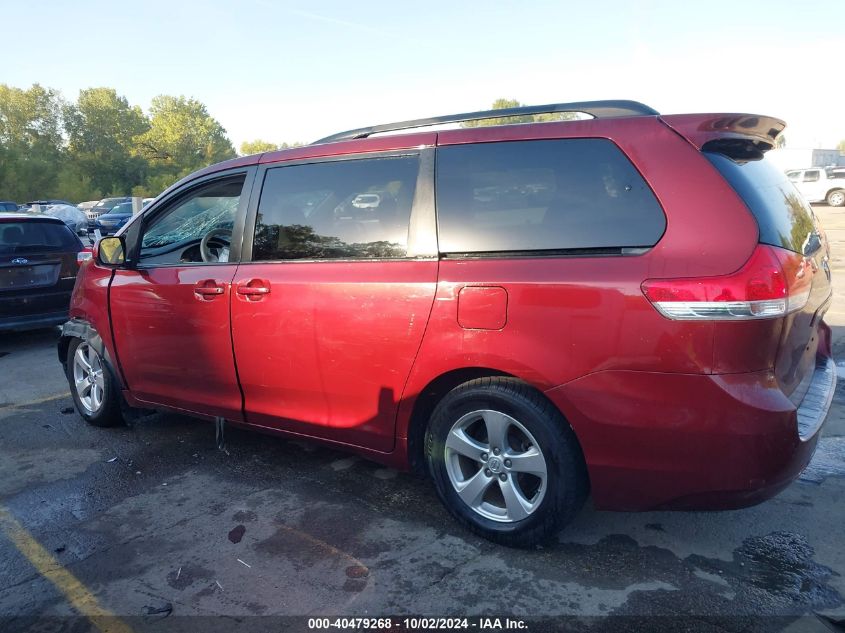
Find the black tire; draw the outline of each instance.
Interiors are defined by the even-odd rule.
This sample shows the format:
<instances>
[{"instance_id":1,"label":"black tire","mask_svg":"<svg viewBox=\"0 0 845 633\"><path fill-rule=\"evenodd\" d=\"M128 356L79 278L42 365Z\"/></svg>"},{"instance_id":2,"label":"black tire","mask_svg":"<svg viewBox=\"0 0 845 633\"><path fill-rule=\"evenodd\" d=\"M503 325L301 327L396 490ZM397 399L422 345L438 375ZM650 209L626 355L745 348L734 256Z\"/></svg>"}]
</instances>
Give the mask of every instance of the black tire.
<instances>
[{"instance_id":1,"label":"black tire","mask_svg":"<svg viewBox=\"0 0 845 633\"><path fill-rule=\"evenodd\" d=\"M106 362L92 347L88 346L98 358L102 368L103 388L102 404L95 410L90 412L83 403L76 387L74 377L74 358L78 348L82 345L89 345L84 341L75 337L69 344L66 362L66 375L77 412L85 421L94 426L101 427L110 427L124 424L124 419L121 412L122 398L117 381Z\"/></svg>"},{"instance_id":2,"label":"black tire","mask_svg":"<svg viewBox=\"0 0 845 633\"><path fill-rule=\"evenodd\" d=\"M839 189L828 192L826 199L827 204L832 207L840 207L845 206L845 191Z\"/></svg>"},{"instance_id":3,"label":"black tire","mask_svg":"<svg viewBox=\"0 0 845 633\"><path fill-rule=\"evenodd\" d=\"M498 544L513 547L530 547L549 539L574 518L583 505L589 492L589 481L582 451L573 431L563 416L542 394L517 379L502 377L490 377L473 380L456 387L443 398L434 410L426 433L425 444L426 460L439 497L451 514L463 525L475 533ZM470 419L481 409L501 413L516 421L529 432L545 460L546 476L543 495L536 497L540 504L521 520L495 520L485 516L462 500L450 478L450 466L454 472L455 465L447 466L446 440L457 421ZM481 461L479 467L471 462L470 468L480 468L486 474L491 472ZM483 504L490 494L497 494L495 490L484 493ZM505 472L505 479L521 475ZM492 461L492 452L487 456L489 465Z\"/></svg>"}]
</instances>

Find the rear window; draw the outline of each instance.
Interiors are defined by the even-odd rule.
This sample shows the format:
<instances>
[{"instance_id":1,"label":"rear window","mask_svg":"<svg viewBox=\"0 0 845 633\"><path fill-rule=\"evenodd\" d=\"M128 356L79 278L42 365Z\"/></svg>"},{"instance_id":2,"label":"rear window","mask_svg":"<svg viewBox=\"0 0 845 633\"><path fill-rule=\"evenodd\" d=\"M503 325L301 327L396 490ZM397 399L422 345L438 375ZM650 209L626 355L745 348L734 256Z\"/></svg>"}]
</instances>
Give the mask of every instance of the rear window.
<instances>
[{"instance_id":1,"label":"rear window","mask_svg":"<svg viewBox=\"0 0 845 633\"><path fill-rule=\"evenodd\" d=\"M814 216L811 208L785 174L779 170L766 159L743 161L735 161L717 152L704 152L704 154L740 196L756 218L759 228L761 243L782 247L800 253L809 234L814 231Z\"/></svg>"},{"instance_id":2,"label":"rear window","mask_svg":"<svg viewBox=\"0 0 845 633\"><path fill-rule=\"evenodd\" d=\"M447 253L475 253L606 249L616 253L622 248L651 247L659 240L665 229L665 216L653 193L630 162L616 145L606 139L565 139L487 143L445 147L437 149L437 171L436 194L440 251Z\"/></svg>"},{"instance_id":3,"label":"rear window","mask_svg":"<svg viewBox=\"0 0 845 633\"><path fill-rule=\"evenodd\" d=\"M26 221L22 222L0 222L0 253L8 254L13 253L62 252L79 250L79 243L76 237L64 223L57 223L41 221Z\"/></svg>"}]
</instances>

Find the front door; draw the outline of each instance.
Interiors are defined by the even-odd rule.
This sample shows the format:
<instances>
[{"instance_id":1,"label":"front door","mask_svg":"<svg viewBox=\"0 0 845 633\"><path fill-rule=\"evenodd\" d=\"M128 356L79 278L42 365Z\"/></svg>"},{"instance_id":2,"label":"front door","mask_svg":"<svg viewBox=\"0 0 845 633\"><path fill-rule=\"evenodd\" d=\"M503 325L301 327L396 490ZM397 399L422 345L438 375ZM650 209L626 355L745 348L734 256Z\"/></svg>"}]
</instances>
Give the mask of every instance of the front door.
<instances>
[{"instance_id":1,"label":"front door","mask_svg":"<svg viewBox=\"0 0 845 633\"><path fill-rule=\"evenodd\" d=\"M239 267L233 283L232 315L233 341L248 423L281 429L388 452L394 445L394 426L398 403L421 342L435 294L438 263L433 249L423 257L414 244L411 215L429 211L433 236L433 209L419 191L420 154L408 153L386 157L328 161L267 169L255 218L251 259Z\"/></svg>"},{"instance_id":2,"label":"front door","mask_svg":"<svg viewBox=\"0 0 845 633\"><path fill-rule=\"evenodd\" d=\"M242 420L242 403L232 354L229 307L232 281L237 267L230 250L232 245L236 253L240 238L235 229L238 217L245 215L246 201L242 194L249 174L241 173L204 180L169 197L146 214L136 244L135 267L116 270L109 296L117 355L130 392L141 401L236 420Z\"/></svg>"}]
</instances>

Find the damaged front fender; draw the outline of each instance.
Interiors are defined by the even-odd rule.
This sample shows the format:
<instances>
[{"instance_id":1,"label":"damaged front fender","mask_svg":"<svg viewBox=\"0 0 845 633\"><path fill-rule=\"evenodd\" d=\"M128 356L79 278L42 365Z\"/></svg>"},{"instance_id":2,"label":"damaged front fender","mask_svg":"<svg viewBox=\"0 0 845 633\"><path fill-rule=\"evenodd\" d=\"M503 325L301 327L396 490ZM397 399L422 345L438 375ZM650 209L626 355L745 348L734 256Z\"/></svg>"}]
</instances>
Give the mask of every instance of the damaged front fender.
<instances>
[{"instance_id":1,"label":"damaged front fender","mask_svg":"<svg viewBox=\"0 0 845 633\"><path fill-rule=\"evenodd\" d=\"M121 390L126 389L122 376L117 370L116 364L98 331L88 322L83 319L75 318L66 322L62 327L62 331L57 348L59 361L66 372L68 359L67 355L71 340L75 338L85 341L104 359L113 376L118 380Z\"/></svg>"}]
</instances>

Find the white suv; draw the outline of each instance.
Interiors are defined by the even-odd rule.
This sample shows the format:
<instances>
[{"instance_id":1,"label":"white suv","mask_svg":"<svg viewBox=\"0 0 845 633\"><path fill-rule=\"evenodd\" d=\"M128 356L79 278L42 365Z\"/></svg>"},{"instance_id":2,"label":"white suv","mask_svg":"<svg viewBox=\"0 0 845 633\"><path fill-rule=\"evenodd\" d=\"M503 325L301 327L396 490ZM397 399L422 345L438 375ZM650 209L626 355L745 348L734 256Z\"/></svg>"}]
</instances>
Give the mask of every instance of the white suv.
<instances>
[{"instance_id":1,"label":"white suv","mask_svg":"<svg viewBox=\"0 0 845 633\"><path fill-rule=\"evenodd\" d=\"M830 206L835 207L845 206L845 180L840 177L829 177L824 168L808 168L806 169L788 171L786 175L808 202L814 203L825 202Z\"/></svg>"}]
</instances>

